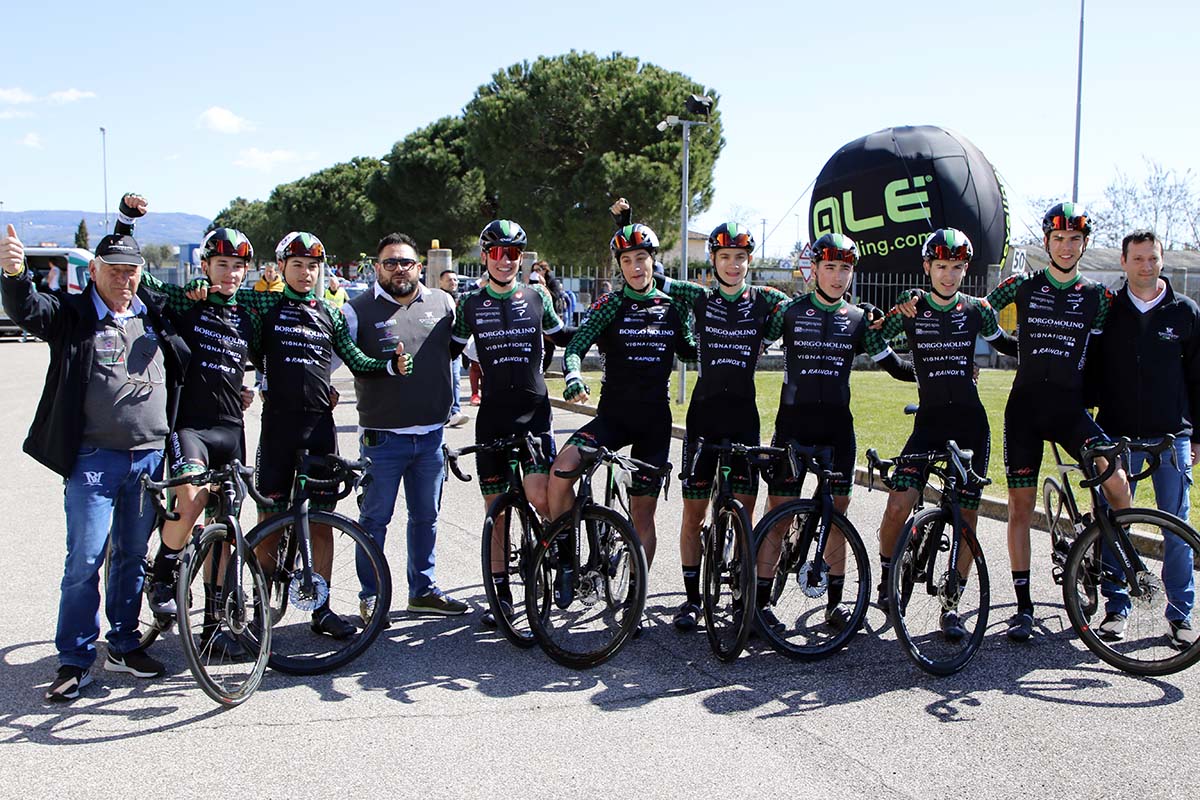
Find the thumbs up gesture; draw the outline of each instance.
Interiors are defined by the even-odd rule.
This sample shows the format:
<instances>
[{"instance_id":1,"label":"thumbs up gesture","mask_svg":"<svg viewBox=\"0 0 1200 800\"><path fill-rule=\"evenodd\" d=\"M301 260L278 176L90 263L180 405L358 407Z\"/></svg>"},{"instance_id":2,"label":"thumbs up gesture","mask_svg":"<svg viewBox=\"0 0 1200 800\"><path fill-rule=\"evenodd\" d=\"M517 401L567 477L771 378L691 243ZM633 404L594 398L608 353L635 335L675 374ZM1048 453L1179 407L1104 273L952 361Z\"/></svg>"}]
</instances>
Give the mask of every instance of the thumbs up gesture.
<instances>
[{"instance_id":1,"label":"thumbs up gesture","mask_svg":"<svg viewBox=\"0 0 1200 800\"><path fill-rule=\"evenodd\" d=\"M13 225L9 223L6 227L5 235L0 241L0 269L9 276L19 275L24 270L24 248Z\"/></svg>"},{"instance_id":2,"label":"thumbs up gesture","mask_svg":"<svg viewBox=\"0 0 1200 800\"><path fill-rule=\"evenodd\" d=\"M413 367L413 356L404 352L405 350L403 342L398 342L395 352L393 363L394 370L397 375L408 375L412 373Z\"/></svg>"}]
</instances>

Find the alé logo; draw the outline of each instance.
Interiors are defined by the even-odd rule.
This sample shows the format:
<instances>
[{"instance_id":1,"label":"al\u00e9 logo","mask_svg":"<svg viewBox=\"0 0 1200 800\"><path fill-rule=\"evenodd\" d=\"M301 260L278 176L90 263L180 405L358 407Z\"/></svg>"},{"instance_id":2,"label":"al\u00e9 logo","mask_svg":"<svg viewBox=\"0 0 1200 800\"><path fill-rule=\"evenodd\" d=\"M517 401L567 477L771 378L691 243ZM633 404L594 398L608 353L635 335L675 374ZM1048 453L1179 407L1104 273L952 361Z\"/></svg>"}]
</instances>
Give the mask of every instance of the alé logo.
<instances>
[{"instance_id":1,"label":"al\u00e9 logo","mask_svg":"<svg viewBox=\"0 0 1200 800\"><path fill-rule=\"evenodd\" d=\"M854 190L847 190L821 199L813 207L813 225L817 236L827 233L843 233L856 234L884 227L889 221L894 224L902 224L927 220L931 217L927 187L933 180L932 175L919 175L911 179L905 178L894 180L885 185L883 191L883 213L858 217L863 208L876 207L874 203L860 204L856 207ZM858 195L860 200L865 192L859 191Z\"/></svg>"}]
</instances>

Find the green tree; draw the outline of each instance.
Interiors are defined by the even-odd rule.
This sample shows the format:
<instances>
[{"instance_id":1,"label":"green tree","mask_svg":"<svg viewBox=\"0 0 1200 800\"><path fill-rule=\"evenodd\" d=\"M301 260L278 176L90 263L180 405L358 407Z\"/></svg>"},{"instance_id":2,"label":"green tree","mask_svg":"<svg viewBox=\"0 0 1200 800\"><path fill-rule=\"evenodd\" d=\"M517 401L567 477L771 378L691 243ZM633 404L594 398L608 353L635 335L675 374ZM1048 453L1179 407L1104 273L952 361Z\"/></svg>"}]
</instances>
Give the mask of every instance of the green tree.
<instances>
[{"instance_id":1,"label":"green tree","mask_svg":"<svg viewBox=\"0 0 1200 800\"><path fill-rule=\"evenodd\" d=\"M369 184L367 194L377 207L377 233L381 236L392 231L402 231L412 236L422 248L427 247L432 239L438 239L443 246L459 251L471 247L479 232L491 218L491 208L486 199L483 174L467 162L464 137L465 123L461 118L444 117L398 141L384 160L385 166Z\"/></svg>"},{"instance_id":2,"label":"green tree","mask_svg":"<svg viewBox=\"0 0 1200 800\"><path fill-rule=\"evenodd\" d=\"M81 219L74 237L74 246L78 248L89 249L89 235L85 219Z\"/></svg>"},{"instance_id":3,"label":"green tree","mask_svg":"<svg viewBox=\"0 0 1200 800\"><path fill-rule=\"evenodd\" d=\"M480 87L464 111L468 160L482 169L499 215L517 220L529 231L531 248L550 260L567 263L590 260L606 274L612 263L607 247L612 227L608 207L617 196L629 198L638 220L652 225L666 249L678 236L682 138L677 128L659 132L655 126L668 115L682 115L689 94L716 94L684 75L616 53L607 57L573 51L567 54L516 64L497 72L490 83ZM693 129L690 163L691 214L698 214L711 206L714 162L724 144L720 113L714 109L709 128Z\"/></svg>"},{"instance_id":4,"label":"green tree","mask_svg":"<svg viewBox=\"0 0 1200 800\"><path fill-rule=\"evenodd\" d=\"M218 213L209 227L209 231L222 227L233 228L240 231L248 237L255 250L256 261L260 262L272 260L274 246L286 231L280 231L279 226L269 219L266 202L259 200L250 201L238 196L224 209Z\"/></svg>"},{"instance_id":5,"label":"green tree","mask_svg":"<svg viewBox=\"0 0 1200 800\"><path fill-rule=\"evenodd\" d=\"M280 238L290 230L303 230L313 233L322 240L331 261L343 262L355 259L360 251L373 245L377 228L375 203L367 196L366 188L384 167L378 158L356 157L350 161L333 165L294 182L276 186L266 203L266 218L278 225Z\"/></svg>"}]
</instances>

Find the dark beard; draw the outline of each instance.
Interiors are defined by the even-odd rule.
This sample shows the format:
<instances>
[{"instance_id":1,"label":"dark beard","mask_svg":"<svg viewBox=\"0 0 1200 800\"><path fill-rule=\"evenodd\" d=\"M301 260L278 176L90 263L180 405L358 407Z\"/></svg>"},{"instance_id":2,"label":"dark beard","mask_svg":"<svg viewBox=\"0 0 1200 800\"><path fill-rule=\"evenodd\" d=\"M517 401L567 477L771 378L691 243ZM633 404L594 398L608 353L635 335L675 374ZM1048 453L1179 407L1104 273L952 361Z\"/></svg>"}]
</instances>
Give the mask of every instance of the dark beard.
<instances>
[{"instance_id":1,"label":"dark beard","mask_svg":"<svg viewBox=\"0 0 1200 800\"><path fill-rule=\"evenodd\" d=\"M408 297L416 291L417 287L417 282L409 280L410 281L397 281L387 287L385 287L390 295L395 298L401 298Z\"/></svg>"}]
</instances>

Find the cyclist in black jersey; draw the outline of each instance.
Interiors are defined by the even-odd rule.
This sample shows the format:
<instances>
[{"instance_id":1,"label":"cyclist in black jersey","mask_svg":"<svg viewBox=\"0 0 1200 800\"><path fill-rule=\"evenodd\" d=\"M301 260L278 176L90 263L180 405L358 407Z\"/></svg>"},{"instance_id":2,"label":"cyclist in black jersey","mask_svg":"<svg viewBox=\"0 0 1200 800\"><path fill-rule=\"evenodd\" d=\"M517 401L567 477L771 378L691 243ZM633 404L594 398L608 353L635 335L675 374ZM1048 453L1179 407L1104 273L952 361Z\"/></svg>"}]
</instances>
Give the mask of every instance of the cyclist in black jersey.
<instances>
[{"instance_id":1,"label":"cyclist in black jersey","mask_svg":"<svg viewBox=\"0 0 1200 800\"><path fill-rule=\"evenodd\" d=\"M901 454L911 455L942 450L949 439L973 452L972 470L980 476L987 476L990 448L990 428L974 377L974 355L977 336L993 343L1005 336L988 301L961 293L960 288L974 253L969 237L957 229L945 228L928 235L922 249L923 269L930 282L930 290L918 300L915 317L907 317L894 307L874 334L887 341L903 335L910 344L918 382L919 406L912 432ZM927 481L927 475L917 464L898 467L893 477L899 488L890 492L880 529L881 578L878 590L878 604L885 609L892 554L902 529ZM979 487L960 488L962 516L972 529L976 527L981 491ZM942 612L941 629L948 638L960 639L967 634L955 608ZM965 549L958 562L965 579L973 558Z\"/></svg>"},{"instance_id":2,"label":"cyclist in black jersey","mask_svg":"<svg viewBox=\"0 0 1200 800\"><path fill-rule=\"evenodd\" d=\"M541 458L528 460L523 465L525 494L542 517L550 515L547 491L549 466L555 456L549 397L542 373L543 336L549 336L559 347L568 345L574 330L566 328L555 312L551 298L542 285L524 285L517 280L527 236L522 226L511 220L493 220L481 231L480 246L488 283L479 291L459 298L451 342L451 357L457 357L473 335L483 375L482 397L476 423L476 443L485 443L514 434L533 434L541 442ZM508 484L506 456L495 453L477 453L476 463L485 510ZM512 603L506 564L501 563L505 552L503 541L498 541L494 551L493 576L501 601ZM490 612L485 612L481 622L490 627L496 624ZM497 524L494 529L502 536L504 525Z\"/></svg>"},{"instance_id":3,"label":"cyclist in black jersey","mask_svg":"<svg viewBox=\"0 0 1200 800\"><path fill-rule=\"evenodd\" d=\"M337 445L331 396L331 365L335 354L356 374L409 374L413 360L399 345L392 360L374 359L364 354L351 337L342 311L320 297L320 276L325 264L325 250L319 238L307 232L290 232L276 247L275 256L285 283L284 292L256 292L244 286L236 292L236 302L251 310L254 330L251 352L260 360L264 370L264 406L255 477L259 491L276 503L259 510L260 521L286 510L295 473L297 451L303 449L316 456L336 453ZM329 525L311 525L314 568L327 581L332 581L333 539ZM340 639L354 634L354 626L334 613L327 604L313 611L312 631ZM274 569L275 537L270 537L256 548L256 555L267 571ZM314 492L312 508L332 509L334 502L330 494ZM208 291L204 280L195 295L200 297Z\"/></svg>"},{"instance_id":4,"label":"cyclist in black jersey","mask_svg":"<svg viewBox=\"0 0 1200 800\"><path fill-rule=\"evenodd\" d=\"M1008 548L1018 612L1009 621L1008 638L1026 642L1034 632L1034 608L1029 587L1031 552L1029 533L1036 500L1036 485L1045 441L1054 441L1076 455L1085 447L1108 439L1086 410L1083 395L1083 378L1089 338L1103 329L1113 295L1106 287L1079 274L1079 265L1093 226L1085 209L1071 202L1053 204L1043 217L1044 246L1049 256L1050 267L1032 274L1014 275L999 284L986 298L997 314L1010 303L1017 305L1019 364L1005 411L1004 455L1008 485ZM1104 485L1105 495L1114 508L1128 508L1132 500L1125 471L1118 468ZM901 307L905 316L915 314L915 300Z\"/></svg>"},{"instance_id":5,"label":"cyclist in black jersey","mask_svg":"<svg viewBox=\"0 0 1200 800\"><path fill-rule=\"evenodd\" d=\"M756 242L748 228L732 221L717 226L709 235L708 251L717 285L711 289L698 284L663 279L663 288L672 298L686 302L693 319L693 329L698 345L698 376L687 414L683 459L685 474L683 481L684 508L680 534L680 549L686 598L673 620L680 631L694 630L699 621L701 596L699 585L701 546L699 533L713 488L716 460L712 453L702 453L697 461L694 457L700 438L715 444L725 440L756 446L761 444L754 374L772 315L789 299L775 288L752 286L746 280ZM757 475L743 459L734 458L731 484L736 497L752 516L757 494Z\"/></svg>"},{"instance_id":6,"label":"cyclist in black jersey","mask_svg":"<svg viewBox=\"0 0 1200 800\"><path fill-rule=\"evenodd\" d=\"M571 402L586 403L591 391L580 375L581 360L593 344L598 344L603 360L603 377L596 417L572 435L555 461L548 486L552 519L570 509L574 501L574 480L556 477L553 472L574 470L581 462L577 446L604 447L615 450L632 445L631 456L659 467L668 463L671 429L668 385L675 356L694 361L697 352L684 306L656 288L653 278L658 239L650 228L640 223L620 227L609 244L626 282L621 292L611 292L596 301L583 325L572 338L564 353L565 398ZM661 481L636 473L630 493L631 520L645 550L648 564L652 564L656 546L655 513Z\"/></svg>"},{"instance_id":7,"label":"cyclist in black jersey","mask_svg":"<svg viewBox=\"0 0 1200 800\"><path fill-rule=\"evenodd\" d=\"M878 335L872 335L869 325L880 313L873 306L848 304L844 297L852 282L858 255L856 243L844 234L832 233L821 236L813 245L813 291L790 300L772 316L766 338L781 338L785 357L785 371L772 445L782 447L792 440L802 445L833 448L833 463L827 467L841 476L832 482L835 510L844 515L849 505L856 458L856 443L850 406L850 374L855 355L864 351L898 380L915 381L912 365L898 357ZM825 619L834 629L843 630L853 617L850 609L841 602L845 576L845 540L836 528L831 530L824 557L830 568ZM782 537L789 523L784 522L763 539L758 552L757 601L764 624L779 625L769 605ZM768 509L773 508L800 496L804 477L776 474L769 483Z\"/></svg>"}]
</instances>

